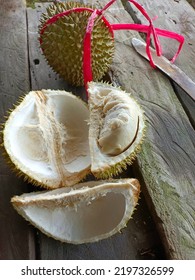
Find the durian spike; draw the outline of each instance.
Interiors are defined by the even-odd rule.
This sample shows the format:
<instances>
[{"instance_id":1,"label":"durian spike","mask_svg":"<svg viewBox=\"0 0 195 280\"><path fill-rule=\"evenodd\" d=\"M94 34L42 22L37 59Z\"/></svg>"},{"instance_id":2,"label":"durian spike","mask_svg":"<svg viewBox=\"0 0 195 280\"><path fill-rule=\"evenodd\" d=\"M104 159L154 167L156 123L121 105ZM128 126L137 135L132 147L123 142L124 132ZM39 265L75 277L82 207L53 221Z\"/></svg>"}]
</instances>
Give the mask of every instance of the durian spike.
<instances>
[{"instance_id":1,"label":"durian spike","mask_svg":"<svg viewBox=\"0 0 195 280\"><path fill-rule=\"evenodd\" d=\"M18 212L22 216L41 231L47 235L63 242L78 244L94 242L107 238L121 231L126 225L132 215L138 200L140 191L140 185L137 179L121 179L108 182L100 181L99 182L95 181L77 184L72 188L63 188L51 191L31 193L13 197L11 201L14 207Z\"/></svg>"},{"instance_id":2,"label":"durian spike","mask_svg":"<svg viewBox=\"0 0 195 280\"><path fill-rule=\"evenodd\" d=\"M117 0L111 0L101 9L94 9L93 4L91 7L87 6L83 7L82 3L73 2L61 3L56 3L47 9L47 13L42 15L40 31L40 41L43 52L49 64L52 68L69 82L75 85L83 85L92 80L96 81L101 79L108 69L110 64L111 64L114 52L113 44L114 38L113 32L116 30L136 30L147 34L146 45L146 51L150 60L151 66L155 67L151 54L150 49L151 36L153 35L156 51L159 56L162 53L160 44L159 35L177 40L180 44L178 50L174 56L172 62L176 59L180 52L184 42L184 38L182 35L172 32L154 27L153 21L143 7L137 2L133 0L127 0L131 3L139 10L148 21L149 25L121 23L115 24L110 24L102 14ZM91 20L91 32L88 34L84 31ZM93 15L99 15L94 25ZM88 38L86 41L86 47L83 43L84 37ZM88 70L83 70L86 66ZM86 61L83 61L83 56L85 60L86 55ZM99 42L101 42L100 46L98 47ZM88 55L87 53L87 49L89 49ZM74 34L78 36L73 36Z\"/></svg>"},{"instance_id":3,"label":"durian spike","mask_svg":"<svg viewBox=\"0 0 195 280\"><path fill-rule=\"evenodd\" d=\"M41 24L39 32L40 34L40 42L42 50L50 66L67 81L77 86L86 84L89 80L97 80L101 79L108 69L112 61L114 49L113 31L108 21L102 16L100 11L91 9L89 6L83 7L81 3L69 2L71 3L57 3L53 6L50 6L46 14L43 14L41 20ZM87 28L89 21L92 23L90 27L91 29L89 33L89 28ZM86 35L87 47L84 46L84 39ZM85 77L84 72L89 73L89 77ZM82 71L84 66L87 70ZM90 51L85 50L89 47ZM83 58L86 54L87 59ZM58 11L62 8L62 12ZM86 33L86 27L88 30Z\"/></svg>"}]
</instances>

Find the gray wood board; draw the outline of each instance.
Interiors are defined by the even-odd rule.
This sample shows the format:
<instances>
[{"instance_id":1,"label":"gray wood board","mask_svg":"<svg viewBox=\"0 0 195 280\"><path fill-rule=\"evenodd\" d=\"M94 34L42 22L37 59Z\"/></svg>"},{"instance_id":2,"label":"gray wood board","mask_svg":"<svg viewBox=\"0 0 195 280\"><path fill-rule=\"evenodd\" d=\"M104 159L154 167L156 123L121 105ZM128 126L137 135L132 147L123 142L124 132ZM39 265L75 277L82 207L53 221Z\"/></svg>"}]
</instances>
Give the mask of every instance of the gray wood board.
<instances>
[{"instance_id":1,"label":"gray wood board","mask_svg":"<svg viewBox=\"0 0 195 280\"><path fill-rule=\"evenodd\" d=\"M5 120L4 116L8 116L7 111L13 107L19 97L29 91L29 75L27 49L26 15L24 3L20 0L6 1L1 0L0 3L1 8L0 11L0 91L1 98L0 107L0 121L2 124ZM16 213L10 203L11 197L17 194L28 191L28 185L16 177L8 166L5 159L2 155L2 151L1 149L0 160L0 225L0 259L35 259L34 232L30 226Z\"/></svg>"},{"instance_id":2,"label":"gray wood board","mask_svg":"<svg viewBox=\"0 0 195 280\"><path fill-rule=\"evenodd\" d=\"M134 50L131 45L131 41L132 37L140 37L138 33L127 31L116 31L115 36L116 46L114 62L111 68L111 75L122 87L131 92L140 103L145 111L147 126L146 138L141 151L138 157L138 169L142 177L144 193L150 207L154 212L161 237L163 238L169 257L173 259L195 259L195 208L194 210L195 189L194 185L195 179L195 171L194 173L195 161L194 157L195 151L194 146L195 133L169 81L160 71L152 69L147 61L141 58ZM191 45L188 44L185 46L188 57L181 55L177 61L184 71L193 77L193 72L189 70L195 66L195 58ZM129 14L122 9L116 10L114 15L110 8L109 15L110 21L115 22L133 22ZM151 16L156 15L158 11L164 14L158 6L161 2L161 8L166 2L170 15L174 8L167 1L153 1L151 6ZM178 31L165 24L166 20L162 17L161 28L167 28ZM177 16L178 11L174 10L173 15ZM146 9L148 9L150 1L147 1ZM108 1L102 1L102 5ZM180 26L185 25L181 21Z\"/></svg>"},{"instance_id":3,"label":"gray wood board","mask_svg":"<svg viewBox=\"0 0 195 280\"><path fill-rule=\"evenodd\" d=\"M147 11L151 18L158 17L154 22L154 26L181 34L184 36L185 40L182 50L179 56L176 60L174 64L179 67L195 82L195 64L193 63L195 55L195 11L192 7L186 0L172 1L167 0L163 1L159 1L145 0L138 1ZM175 90L182 104L185 111L194 127L195 123L195 102L182 90L173 82ZM177 41L172 39L168 39L164 37L159 36L160 41L162 46L163 54L168 58L172 58L176 51L179 45ZM148 24L147 20L143 16L134 6L125 0L121 0L125 3L127 3L126 7L129 12L136 22L140 22L144 24Z\"/></svg>"},{"instance_id":4,"label":"gray wood board","mask_svg":"<svg viewBox=\"0 0 195 280\"><path fill-rule=\"evenodd\" d=\"M154 224L142 195L139 206L132 220L128 223L127 228L124 229L121 234L118 234L106 240L97 243L78 245L64 244L62 243L47 237L41 233L38 234L39 240L40 250L38 254L39 258L44 259L156 259L165 258L161 242L158 235ZM27 12L28 22L29 52L31 80L33 90L45 88L58 89L64 89L73 92L78 95L85 99L85 91L81 88L70 87L66 82L58 77L50 68L45 61L43 56L41 53L38 40L38 27L40 14L45 10L45 4L37 3L35 9L28 8ZM130 167L127 173L123 173L123 177L132 175Z\"/></svg>"},{"instance_id":5,"label":"gray wood board","mask_svg":"<svg viewBox=\"0 0 195 280\"><path fill-rule=\"evenodd\" d=\"M188 3L194 8L195 8L195 1L193 0L187 0Z\"/></svg>"}]
</instances>

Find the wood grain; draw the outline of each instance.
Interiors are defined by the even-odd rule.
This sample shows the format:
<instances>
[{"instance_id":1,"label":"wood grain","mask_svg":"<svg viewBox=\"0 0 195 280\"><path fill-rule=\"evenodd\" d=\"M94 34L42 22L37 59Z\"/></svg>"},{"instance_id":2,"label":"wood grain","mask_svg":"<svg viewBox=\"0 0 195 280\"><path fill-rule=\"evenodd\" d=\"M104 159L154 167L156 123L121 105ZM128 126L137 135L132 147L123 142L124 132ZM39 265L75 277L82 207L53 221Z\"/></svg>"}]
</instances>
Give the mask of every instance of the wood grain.
<instances>
[{"instance_id":1,"label":"wood grain","mask_svg":"<svg viewBox=\"0 0 195 280\"><path fill-rule=\"evenodd\" d=\"M165 1L159 1L145 0L138 1L147 11L151 18L158 16L158 18L154 21L154 25L159 28L169 30L183 35L185 39L185 42L181 52L178 58L176 59L175 64L179 67L195 82L195 64L193 63L195 55L195 10L186 0L172 1L167 0ZM192 99L174 83L174 87L179 98L190 120L193 125L195 124L195 114L194 103ZM172 58L178 48L178 44L176 40L159 37L162 46L163 54L168 58ZM132 17L132 14L135 21L143 23L148 24L146 19L142 15L134 6L125 0L122 1L127 4L126 6Z\"/></svg>"},{"instance_id":2,"label":"wood grain","mask_svg":"<svg viewBox=\"0 0 195 280\"><path fill-rule=\"evenodd\" d=\"M0 10L0 91L1 98L0 107L0 121L5 122L4 116L6 116L9 109L13 108L13 104L17 101L18 97L29 91L29 74L27 52L27 43L26 20L25 7L22 1L19 0L7 1L0 0L1 9ZM17 194L20 194L28 189L28 185L24 184L22 180L16 178L16 177L8 166L5 159L2 156L2 152L1 150L0 159L0 225L0 259L35 259L34 236L33 231L13 209L10 203L11 197Z\"/></svg>"},{"instance_id":3,"label":"wood grain","mask_svg":"<svg viewBox=\"0 0 195 280\"><path fill-rule=\"evenodd\" d=\"M106 240L97 243L80 245L64 244L55 240L51 239L40 233L38 233L40 248L37 256L41 259L156 259L165 258L161 242L159 239L155 226L146 206L143 195L138 210L135 212L134 219L129 222L127 228L122 231L122 234L118 234ZM85 92L83 88L76 88L72 87L54 73L46 63L42 54L41 53L37 38L38 34L37 35L40 14L46 9L44 4L36 3L36 9L28 8L28 25L29 47L29 52L31 71L30 70L31 75L32 89L46 88L59 89L69 90L85 99ZM130 168L123 176L133 176ZM37 64L33 63L36 59L40 62Z\"/></svg>"},{"instance_id":4,"label":"wood grain","mask_svg":"<svg viewBox=\"0 0 195 280\"><path fill-rule=\"evenodd\" d=\"M77 246L58 242L40 233L37 234L37 249L35 257L34 231L12 208L9 203L11 196L29 191L32 187L16 177L6 165L4 159L0 158L0 175L1 181L0 198L0 219L1 223L0 236L0 259L65 259L160 259L165 257L160 240L148 208L153 212L168 257L172 259L195 259L195 234L194 229L195 211L194 204L195 194L194 185L195 179L194 140L195 133L168 79L157 70L153 70L131 47L131 37L139 37L138 33L130 31L115 31L115 54L113 63L108 75L113 83L119 85L134 96L142 106L145 111L147 126L146 138L137 160L133 163L134 174L131 167L122 176L136 176L141 180L143 193L137 210L134 216L122 233L97 243ZM84 98L86 92L81 88L77 89L70 86L49 69L40 51L38 43L38 21L40 14L44 9L43 5L38 3L35 10L29 8L27 12L28 22L28 29L30 76L29 71L27 48L27 37L25 8L22 0L15 0L11 2L0 0L1 5L0 30L1 34L0 49L0 76L1 94L0 115L1 119L20 95L30 90L30 82L32 89L52 88L70 90ZM193 79L194 67L195 63L193 54L194 36L194 24L191 20L195 14L191 13L189 17L180 24L174 24L187 32L187 40L185 60L181 55L177 61L178 65ZM151 14L155 10L160 12L162 16L161 20L163 28L172 29L171 23L176 19L163 21L163 16L169 13L169 17L179 17L179 11L174 7L167 1L147 1L147 5L152 2ZM112 22L133 22L132 18L124 9L118 0L104 15ZM169 49L164 42L166 55L172 55L175 45L170 45ZM184 4L185 9L189 9L190 5L181 0L179 2ZM168 11L163 10L164 3L168 5ZM101 0L101 6L105 5L108 0ZM97 8L99 2L93 1ZM144 203L146 198L148 206ZM174 9L174 13L170 12Z\"/></svg>"},{"instance_id":5,"label":"wood grain","mask_svg":"<svg viewBox=\"0 0 195 280\"><path fill-rule=\"evenodd\" d=\"M195 214L194 202L195 196L195 171L194 173L195 161L194 157L195 151L195 133L180 103L177 98L169 81L166 77L157 70L153 70L149 65L147 61L143 60L131 47L131 37L139 37L138 33L127 31L117 31L115 36L116 44L115 58L110 74L119 85L131 92L140 103L145 111L147 126L147 132L145 141L143 145L142 150L138 157L137 166L142 178L143 186L146 186L144 193L150 207L154 211L156 218L156 222L160 230L169 258L174 259L195 259L195 234L194 230ZM190 52L191 46L189 43L186 52L189 52L188 57L183 60L181 55L179 60L183 70L193 77L193 72L189 69L193 69L195 62L195 57ZM120 12L113 14L110 8L110 21L123 22L132 22L131 17L121 9ZM170 15L171 15L170 4L166 1L147 1L146 10L149 6L149 2L152 3L151 12L154 16L155 8L163 14L163 7L165 2L168 6ZM173 15L177 14L172 6ZM193 34L189 34L189 38L193 38ZM190 23L190 28L193 28L193 23Z\"/></svg>"},{"instance_id":6,"label":"wood grain","mask_svg":"<svg viewBox=\"0 0 195 280\"><path fill-rule=\"evenodd\" d=\"M187 0L188 3L194 8L195 8L195 1L193 0Z\"/></svg>"}]
</instances>

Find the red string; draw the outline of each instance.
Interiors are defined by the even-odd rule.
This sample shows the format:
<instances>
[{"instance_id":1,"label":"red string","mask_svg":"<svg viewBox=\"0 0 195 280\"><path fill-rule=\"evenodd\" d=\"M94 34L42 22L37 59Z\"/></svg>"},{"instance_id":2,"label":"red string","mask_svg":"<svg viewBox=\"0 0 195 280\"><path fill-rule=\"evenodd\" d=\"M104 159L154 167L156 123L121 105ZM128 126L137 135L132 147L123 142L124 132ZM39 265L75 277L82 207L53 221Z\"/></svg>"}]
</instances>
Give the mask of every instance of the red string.
<instances>
[{"instance_id":1,"label":"red string","mask_svg":"<svg viewBox=\"0 0 195 280\"><path fill-rule=\"evenodd\" d=\"M136 8L140 11L149 22L149 25L135 24L111 24L113 30L119 30L121 29L126 30L124 29L136 30L140 32L144 32L147 33L146 46L146 51L150 61L151 67L155 67L150 50L150 43L151 35L153 35L156 52L158 56L162 55L162 51L158 35L166 37L177 40L179 43L179 47L177 51L171 61L173 63L179 54L182 48L184 42L184 38L182 35L169 31L161 29L155 28L152 20L149 16L145 9L138 3L134 0L127 0L131 3L134 4ZM117 0L111 0L106 6L108 7L116 1Z\"/></svg>"},{"instance_id":2,"label":"red string","mask_svg":"<svg viewBox=\"0 0 195 280\"><path fill-rule=\"evenodd\" d=\"M157 28L155 28L155 31L157 35L170 38L178 41L179 42L179 46L177 51L173 58L171 60L172 64L173 63L179 54L182 48L184 42L184 38L182 35L169 31ZM134 24L130 24L126 23L128 24L111 24L111 26L114 31L121 30L134 30L145 33L148 33L149 27L148 25Z\"/></svg>"},{"instance_id":3,"label":"red string","mask_svg":"<svg viewBox=\"0 0 195 280\"><path fill-rule=\"evenodd\" d=\"M157 51L157 55L161 56L161 50L160 43L158 39L157 35L155 31L155 29L153 25L152 19L151 19L146 11L140 4L133 0L127 0L132 3L133 3L149 22L150 24L148 28L148 32L149 36L148 34L149 37L147 41L147 45L149 43L150 45L150 41L149 39L151 36L152 33L154 38L155 47ZM146 51L149 50L149 46L146 46ZM153 67L154 64L152 60L152 57L151 60L150 60ZM148 53L150 57L152 56Z\"/></svg>"},{"instance_id":4,"label":"red string","mask_svg":"<svg viewBox=\"0 0 195 280\"><path fill-rule=\"evenodd\" d=\"M40 31L40 35L42 36L45 31L46 27L54 23L60 18L64 16L66 16L70 14L72 12L83 12L83 8L84 9L90 12L94 12L92 11L94 10L86 7L85 8L81 7L76 7L78 8L73 8L60 13L55 15L47 20L44 25ZM40 43L42 43L42 41L41 36L40 37Z\"/></svg>"},{"instance_id":5,"label":"red string","mask_svg":"<svg viewBox=\"0 0 195 280\"><path fill-rule=\"evenodd\" d=\"M147 33L146 42L146 52L149 58L151 66L155 67L154 61L153 61L150 49L151 37L152 35L154 39L154 45L156 52L159 57L162 53L160 42L158 36L162 36L177 40L179 42L179 46L177 51L171 61L174 62L181 50L184 42L184 38L182 35L169 31L153 27L153 21L150 17L147 12L139 3L134 0L128 0L128 2L132 3L143 15L148 21L150 25L134 24L110 24L101 14L112 5L116 0L111 0L100 10L94 10L90 8L84 7L79 7L71 9L55 15L51 18L46 21L40 32L40 44L42 44L42 39L41 37L48 25L56 22L60 18L67 15L72 12L79 12L88 11L92 13L88 21L85 35L83 43L83 66L84 86L85 84L87 94L88 94L87 87L87 83L93 80L92 66L91 47L91 39L94 25L96 17L100 16L108 28L114 39L113 30L135 30L141 32Z\"/></svg>"},{"instance_id":6,"label":"red string","mask_svg":"<svg viewBox=\"0 0 195 280\"><path fill-rule=\"evenodd\" d=\"M83 68L84 84L86 89L87 97L88 99L88 96L87 83L93 80L92 65L92 60L91 53L92 55L91 48L91 37L93 29L95 19L98 15L97 10L94 10L88 21L88 22L84 39L83 46Z\"/></svg>"}]
</instances>

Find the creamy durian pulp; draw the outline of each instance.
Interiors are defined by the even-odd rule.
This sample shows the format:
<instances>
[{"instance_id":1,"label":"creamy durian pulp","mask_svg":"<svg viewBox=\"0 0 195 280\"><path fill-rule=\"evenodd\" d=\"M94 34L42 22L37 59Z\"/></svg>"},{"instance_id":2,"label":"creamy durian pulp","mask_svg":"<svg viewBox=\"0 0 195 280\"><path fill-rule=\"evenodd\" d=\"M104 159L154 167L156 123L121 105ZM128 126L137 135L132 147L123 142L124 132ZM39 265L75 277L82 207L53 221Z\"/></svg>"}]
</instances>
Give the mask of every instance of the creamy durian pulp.
<instances>
[{"instance_id":1,"label":"creamy durian pulp","mask_svg":"<svg viewBox=\"0 0 195 280\"><path fill-rule=\"evenodd\" d=\"M64 242L78 244L97 241L109 237L121 230L129 220L134 210L138 200L140 189L139 181L135 179L124 179L88 182L77 184L91 171L96 177L109 178L121 172L133 160L140 148L145 129L143 113L138 104L129 94L108 84L91 82L88 84L89 98L88 106L79 98L65 91L48 90L32 91L26 95L17 107L13 110L5 124L3 133L4 137L4 148L17 169L32 183L55 190L36 192L19 196L12 198L12 203L18 213L47 235Z\"/></svg>"},{"instance_id":2,"label":"creamy durian pulp","mask_svg":"<svg viewBox=\"0 0 195 280\"><path fill-rule=\"evenodd\" d=\"M56 188L66 186L74 185L86 176L90 169L90 159L88 139L88 126L87 121L89 117L89 112L87 106L82 100L67 92L63 91L41 90L43 91L33 91L26 95L20 104L11 114L5 125L4 134L4 146L10 158L15 165L17 169L24 173L29 180L34 183L49 188Z\"/></svg>"},{"instance_id":3,"label":"creamy durian pulp","mask_svg":"<svg viewBox=\"0 0 195 280\"><path fill-rule=\"evenodd\" d=\"M145 124L143 112L139 105L130 94L125 92L120 89L108 84L91 82L88 84L89 98L90 124L89 129L89 138L91 162L91 171L96 177L103 178L108 178L118 174L130 164L131 164L139 151L144 138L145 128Z\"/></svg>"},{"instance_id":4,"label":"creamy durian pulp","mask_svg":"<svg viewBox=\"0 0 195 280\"><path fill-rule=\"evenodd\" d=\"M140 148L143 139L145 128L143 112L135 100L127 93L108 84L91 82L88 84L89 100L89 106L80 99L72 94L64 91L46 90L30 92L15 109L11 114L5 125L4 134L4 146L11 160L19 171L24 174L27 179L37 185L49 188L57 188L67 186L72 186L83 179L87 174L91 172L98 178L109 178L122 172L132 162Z\"/></svg>"}]
</instances>

